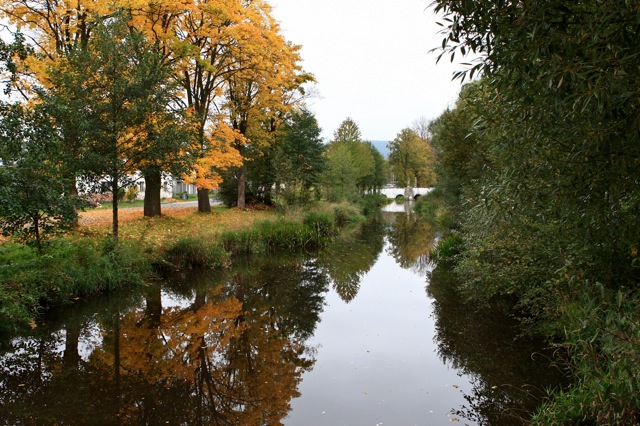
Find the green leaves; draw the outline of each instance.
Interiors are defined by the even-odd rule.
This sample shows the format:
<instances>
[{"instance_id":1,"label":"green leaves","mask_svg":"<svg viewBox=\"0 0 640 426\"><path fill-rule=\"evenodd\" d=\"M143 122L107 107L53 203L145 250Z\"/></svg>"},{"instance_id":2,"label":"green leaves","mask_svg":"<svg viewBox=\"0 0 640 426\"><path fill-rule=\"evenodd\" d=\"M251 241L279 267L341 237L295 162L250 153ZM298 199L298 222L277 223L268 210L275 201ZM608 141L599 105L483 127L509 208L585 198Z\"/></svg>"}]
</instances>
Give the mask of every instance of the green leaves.
<instances>
[{"instance_id":1,"label":"green leaves","mask_svg":"<svg viewBox=\"0 0 640 426\"><path fill-rule=\"evenodd\" d=\"M623 344L594 346L605 340L599 318L607 318L607 333L629 335L624 324L609 320L626 317L637 323L639 314L618 312L623 300L609 301L610 294L629 294L637 300L635 293L640 287L640 276L632 253L638 243L640 204L640 153L640 57L637 53L640 19L637 2L480 0L476 1L435 0L435 9L446 15L442 55L470 50L482 53L481 69L486 78L471 86L479 90L464 91L454 111L445 112L434 124L434 137L444 184L457 191L465 246L457 270L465 279L465 288L477 298L512 297L528 316L554 323L563 330L579 316L584 323L568 336L567 346L576 348L571 361L580 382L575 392L558 396L558 403L543 423L592 421L604 424L633 424L638 405L617 402L633 400L637 394L637 384L622 390L613 384L630 382L624 370L637 370L637 359L620 369L607 367L620 357ZM559 415L570 406L576 407L568 421ZM573 304L579 294L590 294L594 301L580 300ZM626 396L613 404L608 400L613 393ZM471 73L467 68L456 75L463 79ZM475 116L476 125L469 125L470 116ZM464 139L459 134L464 130L469 132ZM484 166L473 157L484 158ZM596 359L596 364L582 361Z\"/></svg>"},{"instance_id":2,"label":"green leaves","mask_svg":"<svg viewBox=\"0 0 640 426\"><path fill-rule=\"evenodd\" d=\"M0 227L4 236L14 236L24 242L35 245L42 252L44 243L48 237L72 226L76 217L76 209L81 206L80 200L67 193L69 182L63 180L60 165L56 160L60 155L60 142L54 127L40 108L29 110L18 104L3 104L0 119Z\"/></svg>"}]
</instances>

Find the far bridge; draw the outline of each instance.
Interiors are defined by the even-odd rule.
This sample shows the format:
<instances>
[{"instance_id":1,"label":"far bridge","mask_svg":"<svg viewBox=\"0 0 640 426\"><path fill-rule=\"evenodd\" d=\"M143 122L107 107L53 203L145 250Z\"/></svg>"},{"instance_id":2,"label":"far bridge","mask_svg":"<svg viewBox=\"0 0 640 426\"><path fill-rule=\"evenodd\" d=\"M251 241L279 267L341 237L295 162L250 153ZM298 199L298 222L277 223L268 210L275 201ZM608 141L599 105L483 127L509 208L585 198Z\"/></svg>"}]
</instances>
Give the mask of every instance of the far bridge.
<instances>
[{"instance_id":1,"label":"far bridge","mask_svg":"<svg viewBox=\"0 0 640 426\"><path fill-rule=\"evenodd\" d=\"M408 187L400 188L402 187L386 187L380 190L380 193L384 195L388 198L395 199L399 197L403 197L408 200L417 200L421 196L428 194L434 188Z\"/></svg>"}]
</instances>

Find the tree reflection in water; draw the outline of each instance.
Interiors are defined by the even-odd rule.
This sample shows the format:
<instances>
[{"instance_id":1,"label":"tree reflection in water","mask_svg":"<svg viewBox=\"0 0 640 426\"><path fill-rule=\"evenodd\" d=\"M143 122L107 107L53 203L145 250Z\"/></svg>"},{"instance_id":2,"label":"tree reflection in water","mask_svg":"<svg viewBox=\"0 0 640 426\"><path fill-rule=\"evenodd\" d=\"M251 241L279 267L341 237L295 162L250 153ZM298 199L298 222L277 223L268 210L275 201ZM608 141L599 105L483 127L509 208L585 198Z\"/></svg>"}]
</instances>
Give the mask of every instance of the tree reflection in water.
<instances>
[{"instance_id":1,"label":"tree reflection in water","mask_svg":"<svg viewBox=\"0 0 640 426\"><path fill-rule=\"evenodd\" d=\"M235 271L212 281L210 273L189 276L189 283L174 281L164 293L158 286L151 286L143 293L126 300L113 297L108 304L112 314L96 315L69 315L67 321L47 330L44 326L33 335L13 340L11 350L2 355L0 367L2 371L0 416L5 424L218 424L238 425L279 424L289 411L290 400L296 396L301 374L314 364L313 351L305 349L305 341L313 332L323 305L323 295L328 289L328 283L314 262L298 258L278 261L277 275L267 273L272 265L254 261L249 269Z\"/></svg>"},{"instance_id":2,"label":"tree reflection in water","mask_svg":"<svg viewBox=\"0 0 640 426\"><path fill-rule=\"evenodd\" d=\"M414 213L409 209L405 214L389 213L384 213L387 225L387 236L389 243L389 252L391 255L402 268L410 269L418 273L426 273L431 266L429 255L429 251L435 239L435 232L432 226L428 223L420 219L418 215Z\"/></svg>"},{"instance_id":3,"label":"tree reflection in water","mask_svg":"<svg viewBox=\"0 0 640 426\"><path fill-rule=\"evenodd\" d=\"M307 344L317 327L331 285L346 304L358 295L361 278L372 269L388 239L387 251L401 267L422 273L430 269L428 250L434 239L433 230L411 213L381 216L346 234L314 257L303 255L273 255L234 260L233 269L217 275L209 271L192 271L169 278L160 286L154 284L140 291L106 297L65 311L63 319L50 318L28 336L13 338L0 354L0 424L168 424L247 425L280 424L290 411L291 400L297 396L301 375L315 364L315 349ZM521 423L542 396L544 387L557 382L557 372L547 368L549 356L539 351L541 343L517 337L516 324L497 309L476 309L463 303L447 273L440 266L433 271L426 291L433 299L437 349L443 361L473 378L473 392L467 396L468 406L453 414L483 424L505 425Z\"/></svg>"},{"instance_id":4,"label":"tree reflection in water","mask_svg":"<svg viewBox=\"0 0 640 426\"><path fill-rule=\"evenodd\" d=\"M480 425L527 425L531 414L547 394L546 388L562 385L562 373L553 366L553 352L546 348L544 342L522 335L523 331L517 320L507 314L508 308L504 306L474 306L465 302L458 292L458 284L447 268L439 266L430 273L427 289L428 295L433 298L433 304L438 352L442 360L464 374L472 377L473 392L464 396L469 404L452 414L474 421Z\"/></svg>"},{"instance_id":5,"label":"tree reflection in water","mask_svg":"<svg viewBox=\"0 0 640 426\"><path fill-rule=\"evenodd\" d=\"M332 281L332 287L345 303L351 302L356 296L360 288L360 281L376 262L384 246L384 223L380 217L374 217L366 222L363 226L352 232L343 235L332 243L318 255L319 262L326 273Z\"/></svg>"}]
</instances>

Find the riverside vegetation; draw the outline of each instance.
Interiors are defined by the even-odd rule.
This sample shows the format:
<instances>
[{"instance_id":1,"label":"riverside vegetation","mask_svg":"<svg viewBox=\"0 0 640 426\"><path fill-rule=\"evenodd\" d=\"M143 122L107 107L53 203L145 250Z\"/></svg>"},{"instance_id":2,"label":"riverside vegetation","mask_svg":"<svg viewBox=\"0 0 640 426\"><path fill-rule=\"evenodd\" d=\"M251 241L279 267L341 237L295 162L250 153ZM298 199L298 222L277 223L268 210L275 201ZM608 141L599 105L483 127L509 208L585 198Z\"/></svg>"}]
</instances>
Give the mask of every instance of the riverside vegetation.
<instances>
[{"instance_id":1,"label":"riverside vegetation","mask_svg":"<svg viewBox=\"0 0 640 426\"><path fill-rule=\"evenodd\" d=\"M362 220L364 216L356 205L347 203L321 204L310 210L292 209L285 213L277 213L273 210L247 211L222 207L215 208L212 214L193 213L183 217L144 218L123 223L120 243L114 245L110 237L105 235L106 228L81 229L49 241L42 254L36 248L10 241L0 244L0 332L11 332L26 326L36 327L38 315L51 306L62 305L96 294L132 286L147 285L164 272L190 268L223 268L228 266L233 253L267 253L276 249L309 250L322 246L338 234L340 228Z\"/></svg>"},{"instance_id":2,"label":"riverside vegetation","mask_svg":"<svg viewBox=\"0 0 640 426\"><path fill-rule=\"evenodd\" d=\"M431 139L439 163L436 168L440 190L434 193L444 204L446 213L434 213L452 229L439 243L435 254L450 263L459 279L458 290L477 304L508 301L526 329L542 335L557 349L558 361L573 381L565 390L552 392L532 420L535 425L637 425L640 421L640 220L640 114L639 58L636 49L640 26L638 2L570 1L473 1L435 0L434 10L442 15L443 37L441 55L451 58L473 52L477 60L456 75L461 78L481 76L463 88L456 104L431 123Z\"/></svg>"}]
</instances>

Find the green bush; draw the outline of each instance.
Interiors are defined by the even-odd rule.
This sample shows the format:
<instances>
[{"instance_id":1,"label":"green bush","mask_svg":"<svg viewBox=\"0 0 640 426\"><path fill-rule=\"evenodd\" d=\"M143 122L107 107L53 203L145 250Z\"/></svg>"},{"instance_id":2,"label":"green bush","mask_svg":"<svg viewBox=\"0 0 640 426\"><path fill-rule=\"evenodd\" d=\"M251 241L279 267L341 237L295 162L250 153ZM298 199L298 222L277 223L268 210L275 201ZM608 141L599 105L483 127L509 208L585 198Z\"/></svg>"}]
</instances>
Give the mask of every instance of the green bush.
<instances>
[{"instance_id":1,"label":"green bush","mask_svg":"<svg viewBox=\"0 0 640 426\"><path fill-rule=\"evenodd\" d=\"M587 424L635 426L640 416L640 294L626 290L612 290L586 283L585 288L574 295L575 300L565 302L557 323L565 333L565 341L563 346L567 349L569 366L574 382L569 389L550 395L550 399L540 407L532 423L542 425Z\"/></svg>"},{"instance_id":2,"label":"green bush","mask_svg":"<svg viewBox=\"0 0 640 426\"><path fill-rule=\"evenodd\" d=\"M439 239L430 254L431 259L435 259L438 262L453 262L455 258L461 251L464 242L461 237L455 234L451 234Z\"/></svg>"},{"instance_id":3,"label":"green bush","mask_svg":"<svg viewBox=\"0 0 640 426\"><path fill-rule=\"evenodd\" d=\"M391 202L391 200L384 195L380 194L368 194L363 196L360 202L363 214L366 216L377 213L381 207Z\"/></svg>"}]
</instances>

